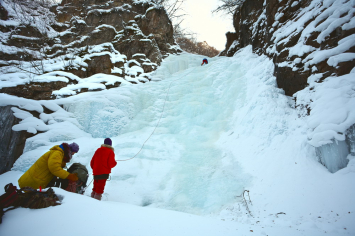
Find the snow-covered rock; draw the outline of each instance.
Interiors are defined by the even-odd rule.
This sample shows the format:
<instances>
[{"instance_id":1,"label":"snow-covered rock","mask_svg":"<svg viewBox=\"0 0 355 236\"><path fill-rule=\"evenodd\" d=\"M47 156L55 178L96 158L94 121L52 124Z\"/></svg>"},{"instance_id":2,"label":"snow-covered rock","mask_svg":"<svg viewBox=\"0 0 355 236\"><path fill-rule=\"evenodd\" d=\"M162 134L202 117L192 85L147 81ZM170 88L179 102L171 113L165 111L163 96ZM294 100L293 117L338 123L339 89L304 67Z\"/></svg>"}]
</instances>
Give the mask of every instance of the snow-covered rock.
<instances>
[{"instance_id":1,"label":"snow-covered rock","mask_svg":"<svg viewBox=\"0 0 355 236\"><path fill-rule=\"evenodd\" d=\"M331 172L335 172L347 165L349 161L348 154L354 151L354 131L353 127L355 122L354 110L355 104L354 95L355 35L355 2L340 0L307 0L303 1L283 0L246 0L235 10L233 21L235 32L226 33L227 39L226 49L220 55L232 56L241 48L252 45L253 51L259 54L264 54L272 58L275 66L274 74L279 88L283 89L286 95L293 96L295 106L299 111L301 116L307 116L309 129L308 134L310 144L316 147L320 162L328 168Z\"/></svg>"}]
</instances>

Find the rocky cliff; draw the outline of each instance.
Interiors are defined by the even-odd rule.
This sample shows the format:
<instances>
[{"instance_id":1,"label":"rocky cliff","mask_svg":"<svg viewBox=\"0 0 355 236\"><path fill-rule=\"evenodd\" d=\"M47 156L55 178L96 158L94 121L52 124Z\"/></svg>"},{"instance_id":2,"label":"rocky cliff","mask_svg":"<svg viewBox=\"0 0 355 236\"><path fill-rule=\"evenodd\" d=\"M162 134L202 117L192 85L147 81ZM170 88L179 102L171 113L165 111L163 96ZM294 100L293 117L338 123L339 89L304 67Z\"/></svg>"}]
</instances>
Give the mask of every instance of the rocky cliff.
<instances>
[{"instance_id":1,"label":"rocky cliff","mask_svg":"<svg viewBox=\"0 0 355 236\"><path fill-rule=\"evenodd\" d=\"M18 1L8 0L2 0L0 5L0 92L28 99L45 100L72 95L88 91L96 91L119 86L123 83L144 83L150 81L148 73L156 69L164 57L171 53L178 53L182 51L174 41L172 24L164 8L148 0L63 0L60 4L52 6L48 5L49 1L25 0ZM29 131L15 131L11 128L20 121L13 114L17 107L0 102L1 139L0 152L0 174L10 169L13 164L22 153L27 139L35 134ZM34 113L31 107L24 106L19 108Z\"/></svg>"},{"instance_id":2,"label":"rocky cliff","mask_svg":"<svg viewBox=\"0 0 355 236\"><path fill-rule=\"evenodd\" d=\"M330 172L334 172L346 166L350 159L355 156L354 133L355 121L352 111L354 108L355 42L355 1L347 0L306 0L302 1L284 0L239 0L240 4L233 15L233 21L235 32L228 32L226 48L220 55L225 56L232 56L238 50L248 45L252 45L253 51L258 54L263 54L273 59L275 67L274 72L277 84L294 102L290 103L307 121L308 128L307 132L308 143L314 147L320 162L328 168Z\"/></svg>"},{"instance_id":3,"label":"rocky cliff","mask_svg":"<svg viewBox=\"0 0 355 236\"><path fill-rule=\"evenodd\" d=\"M311 75L315 74L319 75L316 81L321 81L330 76L339 76L350 73L355 64L355 2L347 0L305 0L301 1L287 0L244 0L234 13L233 20L235 32L228 32L226 48L220 55L232 56L237 50L251 44L255 53L267 55L274 60L275 68L275 74L278 86L284 90L286 95L291 96L309 85L308 80Z\"/></svg>"},{"instance_id":4,"label":"rocky cliff","mask_svg":"<svg viewBox=\"0 0 355 236\"><path fill-rule=\"evenodd\" d=\"M16 87L0 84L0 92L33 99L52 99L56 97L52 92L65 87L69 84L77 84L82 79L101 73L113 75L121 78L130 83L148 82L150 77L144 74L155 70L165 56L171 53L182 52L173 39L173 27L164 8L150 1L128 0L105 1L101 0L64 0L58 5L50 7L42 3L43 1L16 1L6 0L1 2L1 22L0 26L1 42L1 55L0 69L3 74L16 73L22 72L23 80L19 81ZM40 78L40 76L55 71L64 71L73 75L63 76L67 79L53 79L49 82ZM96 89L103 89L121 85L120 79L109 83L101 81L104 86ZM74 94L85 91L91 88L75 89Z\"/></svg>"},{"instance_id":5,"label":"rocky cliff","mask_svg":"<svg viewBox=\"0 0 355 236\"><path fill-rule=\"evenodd\" d=\"M14 111L12 110L11 106L0 106L0 131L1 129L0 138L1 142L0 143L0 174L10 170L14 163L17 158L23 153L23 149L25 145L26 139L34 135L25 131L16 131L12 130L13 125L19 124L20 119L19 119L13 115Z\"/></svg>"}]
</instances>

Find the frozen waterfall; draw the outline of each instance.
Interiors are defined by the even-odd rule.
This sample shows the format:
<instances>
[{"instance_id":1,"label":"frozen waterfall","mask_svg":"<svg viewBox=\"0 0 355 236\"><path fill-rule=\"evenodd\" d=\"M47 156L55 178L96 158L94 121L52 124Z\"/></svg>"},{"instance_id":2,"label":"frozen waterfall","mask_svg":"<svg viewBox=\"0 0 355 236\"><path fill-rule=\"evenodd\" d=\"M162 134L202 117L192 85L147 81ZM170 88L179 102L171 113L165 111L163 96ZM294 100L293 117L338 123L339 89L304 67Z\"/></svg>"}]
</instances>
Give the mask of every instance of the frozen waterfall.
<instances>
[{"instance_id":1,"label":"frozen waterfall","mask_svg":"<svg viewBox=\"0 0 355 236\"><path fill-rule=\"evenodd\" d=\"M109 187L110 198L119 201L126 201L140 205L150 205L196 213L207 213L219 210L222 205L233 201L236 195L240 195L248 181L245 177L237 161L226 155L215 143L222 132L226 132L229 128L230 122L229 118L233 116L234 108L233 103L242 102L244 98L245 84L242 78L243 71L239 63L234 63L232 59L219 60L211 58L209 66L200 66L201 56L193 56L189 54L185 54L178 56L170 56L165 62L165 67L157 71L152 77L155 82L119 88L113 92L87 98L84 100L64 105L75 116L85 132L89 133L95 138L112 137L118 160L133 157L154 130L161 115L161 120L156 130L137 157L133 161L119 163L117 168L113 170L112 181ZM225 63L229 64L226 68Z\"/></svg>"},{"instance_id":2,"label":"frozen waterfall","mask_svg":"<svg viewBox=\"0 0 355 236\"><path fill-rule=\"evenodd\" d=\"M284 95L283 90L277 88L276 80L273 74L274 64L265 56L257 56L251 52L251 47L247 47L233 57L218 57L209 59L209 65L200 66L203 56L184 53L180 55L170 55L155 72L151 74L152 81L144 84L126 85L117 88L92 93L88 92L71 97L50 101L58 106L53 109L54 113L45 115L47 132L40 133L26 141L25 152L15 164L13 169L24 171L52 146L64 141L75 141L81 146L73 161L87 165L90 171L89 163L95 151L102 143L104 138L108 137L112 138L117 160L125 160L136 157L128 161L120 161L112 171L111 178L105 189L104 200L117 201L143 206L148 206L206 215L211 214L219 214L223 211L233 211L233 216L240 213L247 214L240 205L240 196L244 190L256 185L270 191L275 173L286 177L287 171L277 166L291 165L290 169L299 167L302 161L307 168L311 162L323 171L326 169L318 163L315 148L307 144L307 130L304 119L299 117L292 100ZM253 179L261 173L262 175L257 183ZM86 195L90 194L91 186L89 186ZM48 101L45 106L51 107ZM63 105L64 110L57 105Z\"/></svg>"}]
</instances>

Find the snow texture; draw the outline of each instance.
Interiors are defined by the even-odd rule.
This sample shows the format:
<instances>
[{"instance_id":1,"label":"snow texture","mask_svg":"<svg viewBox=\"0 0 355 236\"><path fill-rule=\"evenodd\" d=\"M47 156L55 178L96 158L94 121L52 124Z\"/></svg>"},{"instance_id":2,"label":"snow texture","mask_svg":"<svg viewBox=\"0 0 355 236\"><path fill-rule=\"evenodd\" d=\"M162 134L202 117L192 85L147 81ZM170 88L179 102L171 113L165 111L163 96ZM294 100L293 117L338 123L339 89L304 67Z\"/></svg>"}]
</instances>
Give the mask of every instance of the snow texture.
<instances>
[{"instance_id":1,"label":"snow texture","mask_svg":"<svg viewBox=\"0 0 355 236\"><path fill-rule=\"evenodd\" d=\"M253 54L250 45L231 57L209 58L209 64L201 67L202 56L185 53L178 55L170 55L155 72L151 73L152 82L133 85L128 83L116 88L95 92L89 92L50 101L33 101L0 93L0 106L13 105L19 107L13 109L15 116L22 119L21 128L29 132L47 130L28 139L23 154L16 162L12 170L0 176L1 187L10 182L17 184L17 179L48 149L63 142L77 142L81 148L71 161L83 163L91 171L89 163L93 154L107 136L112 139L118 165L113 169L101 203L90 198L92 183L83 196L54 188L62 199L62 205L39 210L18 209L5 213L0 231L0 235L12 235L15 227L18 235L48 235L48 230L39 230L44 225L49 228L57 228L59 223L70 215L71 220L65 222L72 234L89 235L102 234L103 228L106 235L249 235L355 235L355 205L355 157L348 155L348 164L333 174L318 161L317 145L330 144L329 139L344 141L346 127L354 123L354 76L330 77L319 85L316 76L312 77L314 90L305 90L297 94L297 101L312 105L312 111L309 117L300 115L301 110L294 108L292 99L284 95L283 90L277 88L272 61L266 57ZM26 111L35 110L42 114L37 121ZM63 230L51 231L52 236L63 235ZM43 114L43 106L54 112L49 114ZM330 145L327 150L333 151L335 147ZM102 217L99 223L94 215ZM23 227L17 227L20 221Z\"/></svg>"},{"instance_id":2,"label":"snow texture","mask_svg":"<svg viewBox=\"0 0 355 236\"><path fill-rule=\"evenodd\" d=\"M300 57L306 56L305 57L302 62L304 63L304 70L307 70L317 63L327 60L328 65L335 67L341 62L354 60L354 56L353 53L345 53L346 51L355 46L354 34L351 35L339 41L337 46L330 48L316 48L305 44L308 38L313 34L319 33L315 40L315 41L320 44L326 40L337 28L341 28L343 30L349 30L355 27L354 15L355 13L355 1L333 0L314 0L306 7L301 9L296 18L285 22L285 23L279 26L277 30L273 31L273 28L269 31L273 33L272 40L275 44L270 46L267 50L268 53L275 53L275 46L277 44L285 44L291 40L295 35L300 34L298 41L295 45L289 48L289 57L296 55ZM277 12L275 16L275 25L281 16L284 13ZM292 7L298 4L298 2L293 2L291 6ZM294 67L294 64L289 64L288 67Z\"/></svg>"}]
</instances>

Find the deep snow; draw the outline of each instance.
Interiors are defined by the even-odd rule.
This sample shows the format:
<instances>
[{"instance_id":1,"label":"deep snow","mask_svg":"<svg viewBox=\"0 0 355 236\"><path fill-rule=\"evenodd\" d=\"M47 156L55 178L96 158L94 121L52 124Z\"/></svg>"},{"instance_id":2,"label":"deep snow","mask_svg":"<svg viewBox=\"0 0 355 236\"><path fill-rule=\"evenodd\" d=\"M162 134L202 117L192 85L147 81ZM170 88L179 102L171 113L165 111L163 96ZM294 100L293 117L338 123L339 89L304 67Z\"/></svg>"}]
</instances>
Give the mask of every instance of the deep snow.
<instances>
[{"instance_id":1,"label":"deep snow","mask_svg":"<svg viewBox=\"0 0 355 236\"><path fill-rule=\"evenodd\" d=\"M72 161L88 165L93 154L107 136L112 138L117 160L123 160L114 168L101 202L89 198L92 184L87 190L84 196L54 189L63 198L62 205L39 210L19 209L7 212L0 227L0 235L13 235L14 227L19 235L47 235L49 229L56 229L49 233L54 236L63 234L62 229L74 229L71 234L88 235L195 235L323 235L355 235L355 187L355 160L350 154L348 166L332 174L319 163L315 147L309 142L310 126L316 121L321 124L322 116L314 114L310 117L300 115L300 111L294 108L294 101L277 88L273 70L273 63L267 57L254 55L248 46L233 57L210 58L208 65L200 66L203 57L185 53L168 57L157 71L151 74L153 82L135 85L126 84L118 88L96 92L89 92L52 101L31 101L0 93L0 105L16 104L22 109L14 109L15 115L23 120L14 130L25 130L29 132L46 131L27 140L24 153L15 164L13 170L0 176L0 187L10 182L17 184L17 179L49 148L62 142L77 142L81 148ZM55 112L51 114L43 114L39 120L23 109L42 111L42 105ZM249 190L249 197L246 193L247 206L242 195L244 190ZM298 95L307 99L311 96L305 92ZM326 104L318 99L318 106Z\"/></svg>"}]
</instances>

